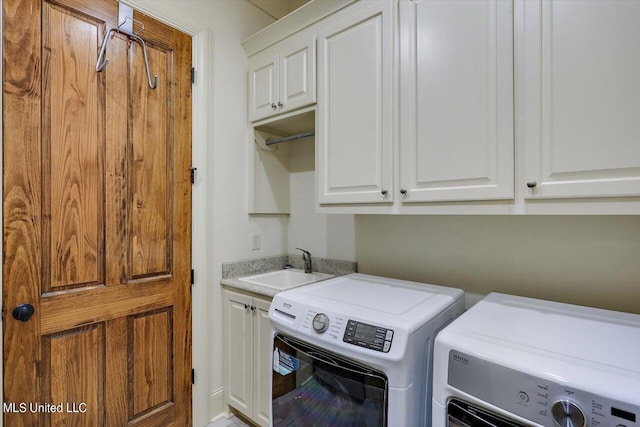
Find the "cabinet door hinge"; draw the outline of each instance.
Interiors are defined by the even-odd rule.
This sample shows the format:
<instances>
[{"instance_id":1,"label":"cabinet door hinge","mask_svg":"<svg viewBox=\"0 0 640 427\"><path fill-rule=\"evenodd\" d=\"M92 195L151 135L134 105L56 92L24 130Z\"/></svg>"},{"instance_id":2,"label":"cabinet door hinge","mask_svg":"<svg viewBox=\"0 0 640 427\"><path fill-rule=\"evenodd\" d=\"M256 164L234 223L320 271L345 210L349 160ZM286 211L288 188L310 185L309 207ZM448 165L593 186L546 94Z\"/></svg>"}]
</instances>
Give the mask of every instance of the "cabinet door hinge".
<instances>
[{"instance_id":1,"label":"cabinet door hinge","mask_svg":"<svg viewBox=\"0 0 640 427\"><path fill-rule=\"evenodd\" d=\"M193 269L191 269L191 285L194 285L195 283L195 270Z\"/></svg>"},{"instance_id":2,"label":"cabinet door hinge","mask_svg":"<svg viewBox=\"0 0 640 427\"><path fill-rule=\"evenodd\" d=\"M193 184L195 183L195 179L197 168L193 167L191 167L190 170L190 175L191 183Z\"/></svg>"},{"instance_id":3,"label":"cabinet door hinge","mask_svg":"<svg viewBox=\"0 0 640 427\"><path fill-rule=\"evenodd\" d=\"M191 83L194 84L195 82L195 76L196 70L195 72L195 67L192 67L191 70Z\"/></svg>"},{"instance_id":4,"label":"cabinet door hinge","mask_svg":"<svg viewBox=\"0 0 640 427\"><path fill-rule=\"evenodd\" d=\"M191 374L192 384L195 384L195 371L193 368Z\"/></svg>"}]
</instances>

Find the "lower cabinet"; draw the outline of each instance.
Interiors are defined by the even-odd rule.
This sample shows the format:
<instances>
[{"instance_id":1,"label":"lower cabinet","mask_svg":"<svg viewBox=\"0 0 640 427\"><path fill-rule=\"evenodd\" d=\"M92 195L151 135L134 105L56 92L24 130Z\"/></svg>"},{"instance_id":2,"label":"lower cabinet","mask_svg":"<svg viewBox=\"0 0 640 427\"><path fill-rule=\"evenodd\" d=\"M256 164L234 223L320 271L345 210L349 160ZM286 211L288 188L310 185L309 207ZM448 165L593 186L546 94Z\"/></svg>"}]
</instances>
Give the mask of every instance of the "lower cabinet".
<instances>
[{"instance_id":1,"label":"lower cabinet","mask_svg":"<svg viewBox=\"0 0 640 427\"><path fill-rule=\"evenodd\" d=\"M270 361L271 335L268 315L271 299L267 298L262 298L223 289L224 327L223 339L224 345L225 402L230 406L258 425L263 426L269 426L270 400L271 392L270 387L271 365Z\"/></svg>"}]
</instances>

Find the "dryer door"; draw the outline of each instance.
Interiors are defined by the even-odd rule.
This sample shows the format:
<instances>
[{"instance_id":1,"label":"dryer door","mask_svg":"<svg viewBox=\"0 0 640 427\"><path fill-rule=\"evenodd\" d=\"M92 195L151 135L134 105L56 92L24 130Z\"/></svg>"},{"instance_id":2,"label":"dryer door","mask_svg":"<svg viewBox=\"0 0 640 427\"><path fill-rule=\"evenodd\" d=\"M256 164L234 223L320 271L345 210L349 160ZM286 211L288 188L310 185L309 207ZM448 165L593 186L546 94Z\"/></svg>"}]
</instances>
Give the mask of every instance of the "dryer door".
<instances>
[{"instance_id":1,"label":"dryer door","mask_svg":"<svg viewBox=\"0 0 640 427\"><path fill-rule=\"evenodd\" d=\"M448 401L447 410L447 427L525 427L525 425L505 418L464 402L457 399L452 399Z\"/></svg>"}]
</instances>

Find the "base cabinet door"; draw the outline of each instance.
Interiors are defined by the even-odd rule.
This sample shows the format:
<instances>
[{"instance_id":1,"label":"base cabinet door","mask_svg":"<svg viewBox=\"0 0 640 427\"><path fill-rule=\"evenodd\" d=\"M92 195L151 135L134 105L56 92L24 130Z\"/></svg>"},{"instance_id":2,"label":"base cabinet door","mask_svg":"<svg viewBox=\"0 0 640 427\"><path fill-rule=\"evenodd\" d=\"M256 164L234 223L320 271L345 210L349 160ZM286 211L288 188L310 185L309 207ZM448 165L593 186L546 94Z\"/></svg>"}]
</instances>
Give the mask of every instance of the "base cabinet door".
<instances>
[{"instance_id":1,"label":"base cabinet door","mask_svg":"<svg viewBox=\"0 0 640 427\"><path fill-rule=\"evenodd\" d=\"M395 3L391 1L362 1L350 6L326 19L318 35L318 94L316 142L318 199L320 204L361 203L379 203L392 201L392 177L393 155L392 109L393 15Z\"/></svg>"},{"instance_id":2,"label":"base cabinet door","mask_svg":"<svg viewBox=\"0 0 640 427\"><path fill-rule=\"evenodd\" d=\"M400 199L403 203L424 202L511 199L514 197L513 27L513 5L511 1L495 0L453 1L445 0L400 1L400 179Z\"/></svg>"},{"instance_id":3,"label":"base cabinet door","mask_svg":"<svg viewBox=\"0 0 640 427\"><path fill-rule=\"evenodd\" d=\"M258 425L265 427L269 425L270 404L271 399L270 380L270 351L271 347L270 326L268 315L270 300L256 297L224 289L223 294L224 326L223 343L224 347L225 387L225 399L227 404Z\"/></svg>"},{"instance_id":4,"label":"base cabinet door","mask_svg":"<svg viewBox=\"0 0 640 427\"><path fill-rule=\"evenodd\" d=\"M524 53L522 83L524 89L517 106L524 111L525 170L519 184L529 199L546 198L578 198L632 196L640 196L640 29L640 2L621 0L572 2L531 0L522 2L523 30L520 42Z\"/></svg>"},{"instance_id":5,"label":"base cabinet door","mask_svg":"<svg viewBox=\"0 0 640 427\"><path fill-rule=\"evenodd\" d=\"M253 326L254 356L254 370L255 375L254 380L254 420L263 426L268 426L271 406L271 396L270 379L272 374L271 357L271 328L268 316L270 301L262 300L254 298Z\"/></svg>"}]
</instances>

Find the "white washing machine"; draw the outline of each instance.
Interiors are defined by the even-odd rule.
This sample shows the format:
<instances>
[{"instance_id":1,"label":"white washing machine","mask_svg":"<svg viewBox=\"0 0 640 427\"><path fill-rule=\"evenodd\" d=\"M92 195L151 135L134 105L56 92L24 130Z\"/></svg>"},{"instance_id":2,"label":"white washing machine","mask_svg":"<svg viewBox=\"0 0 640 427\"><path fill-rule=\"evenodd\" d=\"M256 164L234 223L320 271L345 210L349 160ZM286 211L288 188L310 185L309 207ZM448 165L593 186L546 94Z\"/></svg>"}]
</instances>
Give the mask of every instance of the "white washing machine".
<instances>
[{"instance_id":1,"label":"white washing machine","mask_svg":"<svg viewBox=\"0 0 640 427\"><path fill-rule=\"evenodd\" d=\"M640 427L640 315L623 313L494 293L483 299L443 330L436 339L434 353L433 427L456 426L481 427L490 426L629 427Z\"/></svg>"},{"instance_id":2,"label":"white washing machine","mask_svg":"<svg viewBox=\"0 0 640 427\"><path fill-rule=\"evenodd\" d=\"M360 274L351 274L282 292L275 296L269 311L273 335L272 359L273 365L271 426L309 426L424 427L430 419L430 374L435 334L464 311L463 290Z\"/></svg>"}]
</instances>

